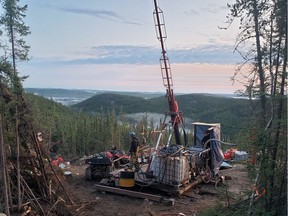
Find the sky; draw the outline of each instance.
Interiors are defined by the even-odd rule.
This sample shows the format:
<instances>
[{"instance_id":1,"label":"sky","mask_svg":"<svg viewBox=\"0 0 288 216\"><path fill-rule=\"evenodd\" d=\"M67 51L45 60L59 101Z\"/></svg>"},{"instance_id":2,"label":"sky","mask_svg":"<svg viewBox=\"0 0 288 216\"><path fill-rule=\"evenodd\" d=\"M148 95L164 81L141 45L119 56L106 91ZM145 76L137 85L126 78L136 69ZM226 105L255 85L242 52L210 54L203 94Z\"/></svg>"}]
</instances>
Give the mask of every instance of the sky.
<instances>
[{"instance_id":1,"label":"sky","mask_svg":"<svg viewBox=\"0 0 288 216\"><path fill-rule=\"evenodd\" d=\"M21 63L18 68L20 75L30 76L23 82L24 87L45 88L85 89L117 91L165 92L159 61L161 54L161 46L157 38L153 16L154 6L153 0L48 0L22 0L20 4L28 4L28 9L24 21L30 28L31 34L25 39L30 48L30 60L26 63ZM231 77L235 74L236 64L242 61L239 54L233 52L238 29L238 25L232 25L227 31L218 27L226 27L226 17L229 12L227 4L236 0L203 0L199 1L187 0L158 0L158 6L163 11L167 37L165 41L167 55L169 59L173 82L174 93L220 93L231 94L244 87L238 82L232 82Z\"/></svg>"}]
</instances>

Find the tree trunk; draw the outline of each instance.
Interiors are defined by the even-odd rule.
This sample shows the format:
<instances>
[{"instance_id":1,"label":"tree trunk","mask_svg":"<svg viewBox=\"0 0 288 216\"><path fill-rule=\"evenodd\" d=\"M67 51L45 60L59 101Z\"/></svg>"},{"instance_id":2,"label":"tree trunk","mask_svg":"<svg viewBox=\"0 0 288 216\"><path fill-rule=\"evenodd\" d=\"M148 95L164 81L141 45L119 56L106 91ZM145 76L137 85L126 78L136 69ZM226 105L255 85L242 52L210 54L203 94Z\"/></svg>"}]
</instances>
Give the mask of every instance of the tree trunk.
<instances>
[{"instance_id":1,"label":"tree trunk","mask_svg":"<svg viewBox=\"0 0 288 216\"><path fill-rule=\"evenodd\" d=\"M270 186L273 191L274 184L276 161L278 148L280 141L280 133L282 125L281 120L285 118L283 118L283 113L285 112L284 107L285 87L287 77L286 73L287 61L287 25L285 28L286 35L284 44L284 56L283 60L284 60L283 64L281 80L280 87L280 98L278 95L279 104L276 115L276 119L275 119L277 123L274 138L274 143L271 152L272 157L271 158L271 167L272 175L270 178ZM279 58L280 60L281 44L282 39L283 35L282 34L280 34L284 32L280 31L279 38L277 60L277 65L276 69L277 69L276 74L278 74L278 69L281 64ZM272 201L273 197L271 193L271 195L269 198L269 210L271 210L272 206ZM275 76L275 86L277 82L277 76ZM274 93L276 93L276 86L275 89ZM286 19L287 21L287 16Z\"/></svg>"},{"instance_id":2,"label":"tree trunk","mask_svg":"<svg viewBox=\"0 0 288 216\"><path fill-rule=\"evenodd\" d=\"M1 180L3 184L2 186L3 190L2 191L4 195L5 205L5 212L7 216L10 216L9 203L8 188L7 173L6 171L7 167L6 156L6 152L4 144L3 132L2 127L2 115L0 115L0 146L1 164L2 162L1 171L1 175L2 179Z\"/></svg>"},{"instance_id":3,"label":"tree trunk","mask_svg":"<svg viewBox=\"0 0 288 216\"><path fill-rule=\"evenodd\" d=\"M256 43L257 55L257 61L258 73L260 80L260 93L261 113L261 120L260 125L261 127L265 127L266 123L266 98L265 94L266 90L265 83L265 76L262 64L263 57L262 54L260 39L259 24L258 16L259 18L259 12L257 6L257 0L253 0L253 14L255 26Z\"/></svg>"}]
</instances>

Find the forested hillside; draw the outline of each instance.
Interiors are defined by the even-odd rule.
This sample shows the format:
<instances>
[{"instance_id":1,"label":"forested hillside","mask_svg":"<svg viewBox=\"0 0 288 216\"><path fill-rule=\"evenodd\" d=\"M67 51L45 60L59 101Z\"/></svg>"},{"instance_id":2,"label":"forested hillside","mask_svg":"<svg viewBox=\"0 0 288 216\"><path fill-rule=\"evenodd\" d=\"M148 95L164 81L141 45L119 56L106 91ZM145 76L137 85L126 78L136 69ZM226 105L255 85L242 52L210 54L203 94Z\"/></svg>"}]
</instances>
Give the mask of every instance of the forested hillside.
<instances>
[{"instance_id":1,"label":"forested hillside","mask_svg":"<svg viewBox=\"0 0 288 216\"><path fill-rule=\"evenodd\" d=\"M140 136L143 129L148 130L158 129L144 113L148 112L164 114L168 110L166 98L162 97L150 99L145 99L137 97L112 94L103 94L95 96L76 105L72 108L68 107L49 99L31 94L26 94L27 99L33 112L35 129L42 132L44 137L47 142L62 142L61 153L69 158L80 157L86 154L90 154L107 149L114 145L127 150L129 144L128 139L129 131L134 131ZM243 100L217 97L209 95L193 94L178 96L179 105L185 116L195 121L201 121L209 123L221 123L223 138L240 145L246 142L241 135L245 132L248 119L251 118L248 104L248 100ZM125 115L133 113L143 113L142 119L132 123ZM186 122L186 129L191 129L190 122ZM150 137L147 141L153 143L155 138Z\"/></svg>"},{"instance_id":2,"label":"forested hillside","mask_svg":"<svg viewBox=\"0 0 288 216\"><path fill-rule=\"evenodd\" d=\"M204 94L188 94L184 95L178 95L176 98L179 105L179 109L183 112L185 117L192 119L193 122L200 121L210 123L221 123L224 136L234 140L246 128L248 120L252 118L251 113L251 106L249 106L249 100L243 99L237 99ZM166 98L164 96L155 98L147 99L125 95L111 94L99 94L101 95L96 95L84 101L72 106L73 109L80 110L83 112L94 113L106 111L108 110L113 111L117 114L124 113L128 114L135 113L143 113L147 112L152 113L158 113L163 114L169 110ZM191 122L186 122L186 124L193 123Z\"/></svg>"},{"instance_id":3,"label":"forested hillside","mask_svg":"<svg viewBox=\"0 0 288 216\"><path fill-rule=\"evenodd\" d=\"M48 146L48 143L58 142L61 144L60 153L68 160L92 154L111 148L112 145L116 145L120 148L129 148L125 146L129 131L135 129L124 123L124 125L118 125L115 113L111 112L103 112L95 114L85 113L73 110L68 107L49 99L31 94L26 94L25 96L29 105L31 110L33 110L35 130L43 134L44 141Z\"/></svg>"},{"instance_id":4,"label":"forested hillside","mask_svg":"<svg viewBox=\"0 0 288 216\"><path fill-rule=\"evenodd\" d=\"M70 106L74 109L92 113L99 112L106 110L115 110L115 113L118 114L122 112L127 113L150 112L163 113L169 110L166 97L164 96L148 99L144 99L139 97L107 93L103 93L92 97L77 104ZM247 112L251 111L249 107L249 100L243 99L239 99L203 94L187 94L183 95L179 95L175 98L178 102L180 111L183 111L186 116L196 120L203 119L208 120L214 117L210 115L212 114L214 115L221 112L227 112L228 110L233 114L242 116L246 116Z\"/></svg>"}]
</instances>

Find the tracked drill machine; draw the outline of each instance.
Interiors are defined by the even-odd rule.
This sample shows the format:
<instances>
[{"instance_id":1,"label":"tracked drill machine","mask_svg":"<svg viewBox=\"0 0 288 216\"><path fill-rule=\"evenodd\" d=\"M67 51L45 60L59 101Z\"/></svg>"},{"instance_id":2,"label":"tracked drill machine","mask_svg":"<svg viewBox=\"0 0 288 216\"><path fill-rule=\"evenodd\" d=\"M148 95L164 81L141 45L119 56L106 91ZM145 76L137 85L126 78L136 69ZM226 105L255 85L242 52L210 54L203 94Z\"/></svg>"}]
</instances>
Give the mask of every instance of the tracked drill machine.
<instances>
[{"instance_id":1,"label":"tracked drill machine","mask_svg":"<svg viewBox=\"0 0 288 216\"><path fill-rule=\"evenodd\" d=\"M175 194L181 194L193 186L202 182L209 183L212 173L209 165L209 153L210 149L197 148L189 146L188 148L185 130L184 131L183 117L181 112L179 112L178 104L175 98L173 90L173 83L169 59L165 47L165 41L167 37L164 20L163 11L157 6L157 0L154 0L154 5L155 9L153 13L157 37L161 45L161 51L160 64L164 86L166 87L166 96L169 107L169 112L167 112L163 124L162 132L159 136L149 165L147 171L153 178L153 183L152 185L156 183L157 187L167 191L167 192ZM169 134L168 143L164 146L160 146L160 141L162 137L162 134L167 126L172 127L172 133ZM165 123L167 115L170 119L169 122ZM175 143L171 143L173 134L174 136ZM182 135L185 139L180 139Z\"/></svg>"}]
</instances>

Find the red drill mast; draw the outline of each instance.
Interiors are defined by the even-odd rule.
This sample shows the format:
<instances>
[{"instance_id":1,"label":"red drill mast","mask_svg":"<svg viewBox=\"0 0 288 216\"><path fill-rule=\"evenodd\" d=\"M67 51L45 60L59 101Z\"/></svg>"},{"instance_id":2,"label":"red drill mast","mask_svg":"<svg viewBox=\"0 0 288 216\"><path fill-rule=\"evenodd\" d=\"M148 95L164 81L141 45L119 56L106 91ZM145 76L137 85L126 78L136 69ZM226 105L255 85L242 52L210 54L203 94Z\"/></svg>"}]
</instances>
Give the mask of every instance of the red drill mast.
<instances>
[{"instance_id":1,"label":"red drill mast","mask_svg":"<svg viewBox=\"0 0 288 216\"><path fill-rule=\"evenodd\" d=\"M179 123L181 122L181 118L178 111L178 104L174 97L173 88L172 76L170 66L169 58L167 57L167 53L165 49L165 43L164 43L167 37L166 32L164 20L163 11L159 8L157 4L157 0L154 0L154 5L155 9L153 13L155 26L156 28L157 38L160 42L161 43L162 55L160 59L160 64L164 86L166 87L166 97L168 101L171 119L171 124L172 122L175 138L176 144L181 145L181 141L179 129Z\"/></svg>"}]
</instances>

